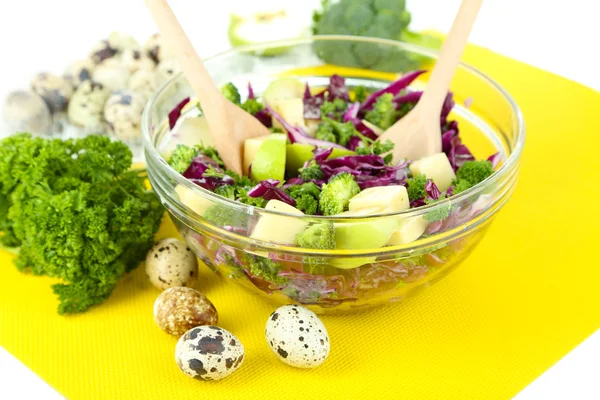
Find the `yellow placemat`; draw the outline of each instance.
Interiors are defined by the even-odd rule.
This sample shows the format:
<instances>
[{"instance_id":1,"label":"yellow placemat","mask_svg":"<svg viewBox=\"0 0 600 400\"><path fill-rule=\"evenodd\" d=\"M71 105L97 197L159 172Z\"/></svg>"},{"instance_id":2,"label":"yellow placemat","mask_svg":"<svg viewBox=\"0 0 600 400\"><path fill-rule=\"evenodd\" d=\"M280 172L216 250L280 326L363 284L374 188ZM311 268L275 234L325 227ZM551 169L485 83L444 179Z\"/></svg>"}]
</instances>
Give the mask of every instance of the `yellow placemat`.
<instances>
[{"instance_id":1,"label":"yellow placemat","mask_svg":"<svg viewBox=\"0 0 600 400\"><path fill-rule=\"evenodd\" d=\"M0 344L69 399L355 399L378 398L461 399L506 399L512 397L600 326L600 271L597 259L597 237L600 219L595 203L600 196L598 180L600 137L598 126L600 94L579 85L480 48L470 47L465 59L499 81L516 99L525 114L528 136L518 189L495 221L482 243L464 264L448 278L406 302L358 315L322 317L331 336L332 352L327 362L317 370L297 370L279 363L264 341L264 322L274 307L232 285L225 284L204 267L199 288L213 300L220 313L220 325L236 334L246 346L246 358L240 370L224 381L208 383L192 380L181 373L173 360L176 340L155 327L152 317L152 305L159 292L148 284L141 268L125 278L111 298L104 304L80 316L58 317L49 279L20 274L11 264L11 256L0 254ZM167 220L159 236L173 235L173 227Z\"/></svg>"}]
</instances>

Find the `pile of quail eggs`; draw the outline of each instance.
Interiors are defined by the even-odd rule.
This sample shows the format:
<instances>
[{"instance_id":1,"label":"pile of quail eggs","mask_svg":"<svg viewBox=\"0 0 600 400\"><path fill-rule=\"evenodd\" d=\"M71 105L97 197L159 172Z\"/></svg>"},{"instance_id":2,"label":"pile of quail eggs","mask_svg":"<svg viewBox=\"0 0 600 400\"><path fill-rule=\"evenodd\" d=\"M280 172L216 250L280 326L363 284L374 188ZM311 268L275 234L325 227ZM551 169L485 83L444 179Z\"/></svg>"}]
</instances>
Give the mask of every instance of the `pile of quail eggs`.
<instances>
[{"instance_id":1,"label":"pile of quail eggs","mask_svg":"<svg viewBox=\"0 0 600 400\"><path fill-rule=\"evenodd\" d=\"M34 135L49 135L63 138L93 134L105 134L129 144L138 143L141 138L141 115L146 103L155 91L172 76L181 70L159 33L152 35L142 47L131 35L120 32L112 32L108 38L95 44L86 58L77 60L68 65L62 76L49 72L41 72L34 76L28 89L11 92L4 101L3 118L9 133L28 132Z\"/></svg>"},{"instance_id":2,"label":"pile of quail eggs","mask_svg":"<svg viewBox=\"0 0 600 400\"><path fill-rule=\"evenodd\" d=\"M156 298L154 305L154 319L159 328L171 335L179 338L175 347L175 361L181 371L192 378L205 381L224 379L241 367L245 356L245 349L240 339L232 333L218 325L218 313L212 302L204 295L194 288L198 282L198 263L195 254L185 243L173 238L166 238L156 243L147 254L145 266L146 275L151 283L163 292ZM264 333L267 345L278 360L293 367L302 368L314 368L323 364L329 356L330 348L329 336L323 323L312 311L297 305L285 305L275 310L267 319Z\"/></svg>"}]
</instances>

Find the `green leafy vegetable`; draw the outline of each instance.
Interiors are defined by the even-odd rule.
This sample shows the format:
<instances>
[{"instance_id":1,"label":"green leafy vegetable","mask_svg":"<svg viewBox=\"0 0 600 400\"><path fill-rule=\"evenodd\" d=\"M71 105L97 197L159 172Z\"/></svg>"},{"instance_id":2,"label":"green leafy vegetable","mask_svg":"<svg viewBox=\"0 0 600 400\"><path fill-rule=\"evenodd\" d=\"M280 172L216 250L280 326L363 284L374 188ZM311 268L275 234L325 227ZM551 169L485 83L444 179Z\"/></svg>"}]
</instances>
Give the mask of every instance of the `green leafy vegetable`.
<instances>
[{"instance_id":1,"label":"green leafy vegetable","mask_svg":"<svg viewBox=\"0 0 600 400\"><path fill-rule=\"evenodd\" d=\"M377 98L372 110L371 110L366 113L365 119L382 129L385 130L394 124L398 119L398 114L392 101L394 96L390 93L386 93Z\"/></svg>"},{"instance_id":2,"label":"green leafy vegetable","mask_svg":"<svg viewBox=\"0 0 600 400\"><path fill-rule=\"evenodd\" d=\"M393 158L393 154L388 154L387 153L391 152L394 148L394 143L389 140L382 141L372 141L368 146L358 147L355 152L360 155L377 155L384 156L382 155L387 154L387 155L383 157L386 164L391 163Z\"/></svg>"},{"instance_id":3,"label":"green leafy vegetable","mask_svg":"<svg viewBox=\"0 0 600 400\"><path fill-rule=\"evenodd\" d=\"M286 191L290 196L296 200L296 208L308 215L313 215L317 213L318 209L318 202L321 191L317 185L312 182L308 182L301 185L292 186L286 189Z\"/></svg>"},{"instance_id":4,"label":"green leafy vegetable","mask_svg":"<svg viewBox=\"0 0 600 400\"><path fill-rule=\"evenodd\" d=\"M323 122L331 125L336 137L336 141L335 142L345 147L353 136L362 136L356 129L354 125L350 121L345 123L340 122L327 117L323 117Z\"/></svg>"},{"instance_id":5,"label":"green leafy vegetable","mask_svg":"<svg viewBox=\"0 0 600 400\"><path fill-rule=\"evenodd\" d=\"M338 214L347 210L348 208L349 200L360 192L360 188L352 175L345 172L337 175L330 179L328 183L323 185L321 195L319 201L319 205L320 209L324 215L331 215Z\"/></svg>"},{"instance_id":6,"label":"green leafy vegetable","mask_svg":"<svg viewBox=\"0 0 600 400\"><path fill-rule=\"evenodd\" d=\"M300 170L300 178L306 181L323 179L324 175L320 167L315 160L311 160L308 165Z\"/></svg>"},{"instance_id":7,"label":"green leafy vegetable","mask_svg":"<svg viewBox=\"0 0 600 400\"><path fill-rule=\"evenodd\" d=\"M490 176L493 172L493 167L491 162L487 160L480 160L478 161L467 161L457 170L456 174L458 181L468 181L473 186L481 182Z\"/></svg>"},{"instance_id":8,"label":"green leafy vegetable","mask_svg":"<svg viewBox=\"0 0 600 400\"><path fill-rule=\"evenodd\" d=\"M316 224L310 226L296 237L296 244L302 248L326 250L327 249L332 249L336 247L334 226L332 222L326 222L322 223ZM327 264L327 259L323 257L304 256L303 261L312 271L316 272L317 269Z\"/></svg>"},{"instance_id":9,"label":"green leafy vegetable","mask_svg":"<svg viewBox=\"0 0 600 400\"><path fill-rule=\"evenodd\" d=\"M423 174L419 174L407 180L407 189L410 201L414 201L428 196L425 190L425 186L427 182L427 177Z\"/></svg>"},{"instance_id":10,"label":"green leafy vegetable","mask_svg":"<svg viewBox=\"0 0 600 400\"><path fill-rule=\"evenodd\" d=\"M229 100L233 103L237 105L240 105L241 101L241 97L239 92L237 88L233 83L230 82L221 87L221 93Z\"/></svg>"},{"instance_id":11,"label":"green leafy vegetable","mask_svg":"<svg viewBox=\"0 0 600 400\"><path fill-rule=\"evenodd\" d=\"M283 285L289 281L289 279L278 275L282 268L280 264L267 258L258 256L253 256L247 255L248 259L246 265L248 265L249 272L253 275L266 281L279 285Z\"/></svg>"},{"instance_id":12,"label":"green leafy vegetable","mask_svg":"<svg viewBox=\"0 0 600 400\"><path fill-rule=\"evenodd\" d=\"M361 85L354 88L354 92L355 100L361 103L364 102L370 93L366 87Z\"/></svg>"},{"instance_id":13,"label":"green leafy vegetable","mask_svg":"<svg viewBox=\"0 0 600 400\"><path fill-rule=\"evenodd\" d=\"M333 125L326 123L319 123L316 130L315 137L320 140L328 141L333 143L337 143L337 139L333 129Z\"/></svg>"},{"instance_id":14,"label":"green leafy vegetable","mask_svg":"<svg viewBox=\"0 0 600 400\"><path fill-rule=\"evenodd\" d=\"M198 153L198 149L184 145L177 145L171 156L169 160L169 165L176 171L181 174L186 171L191 164L193 159Z\"/></svg>"},{"instance_id":15,"label":"green leafy vegetable","mask_svg":"<svg viewBox=\"0 0 600 400\"><path fill-rule=\"evenodd\" d=\"M77 140L54 140L35 138L28 134L18 134L0 141L0 195L4 204L0 213L0 224L3 234L1 241L6 246L19 247L19 254L15 261L17 268L38 275L46 275L60 279L64 282L52 286L60 301L58 308L59 314L83 312L107 299L123 275L137 267L152 245L164 212L158 197L145 187L145 172L131 169L132 153L124 143L110 141L107 137L93 135Z\"/></svg>"}]
</instances>

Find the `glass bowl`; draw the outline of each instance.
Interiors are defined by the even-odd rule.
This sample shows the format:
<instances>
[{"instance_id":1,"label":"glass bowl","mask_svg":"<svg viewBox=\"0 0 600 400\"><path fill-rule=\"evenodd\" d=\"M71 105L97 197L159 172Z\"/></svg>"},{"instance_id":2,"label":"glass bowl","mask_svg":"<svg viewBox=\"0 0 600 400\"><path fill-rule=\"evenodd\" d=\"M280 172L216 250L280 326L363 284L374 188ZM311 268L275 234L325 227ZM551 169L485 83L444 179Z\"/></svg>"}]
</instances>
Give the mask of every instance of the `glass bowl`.
<instances>
[{"instance_id":1,"label":"glass bowl","mask_svg":"<svg viewBox=\"0 0 600 400\"><path fill-rule=\"evenodd\" d=\"M456 74L451 89L456 103L450 118L458 122L462 139L478 160L499 152L501 161L494 174L481 183L449 199L421 207L386 215L345 217L299 216L252 207L221 197L190 182L170 167L162 156L173 140L168 123L168 113L186 97L195 97L185 77L180 74L166 83L147 104L142 120L145 154L149 179L181 235L201 260L217 274L279 304L297 303L319 313L357 310L402 300L446 276L470 254L485 234L495 215L510 197L518 179L519 163L525 137L524 124L520 110L508 93L490 78L472 67L462 64ZM206 66L219 86L231 81L242 90L250 81L258 96L274 78L292 76L307 82L313 87L326 86L330 75L337 73L345 77L349 88L362 84L373 89L382 88L401 74L417 68L430 69L438 53L415 46L395 41L343 36L323 36L295 40L274 42L231 50L206 60ZM333 223L335 231L344 233L343 247L332 250L316 250L296 247L288 237L301 229L319 223ZM267 219L279 243L261 241L252 236L252 229L260 218ZM400 225L416 239L403 244L386 245ZM429 222L428 216L445 208L448 217L441 221ZM427 72L411 85L411 90L422 89L428 78ZM227 215L228 226L216 225L216 214ZM366 55L361 59L343 56L351 51Z\"/></svg>"}]
</instances>

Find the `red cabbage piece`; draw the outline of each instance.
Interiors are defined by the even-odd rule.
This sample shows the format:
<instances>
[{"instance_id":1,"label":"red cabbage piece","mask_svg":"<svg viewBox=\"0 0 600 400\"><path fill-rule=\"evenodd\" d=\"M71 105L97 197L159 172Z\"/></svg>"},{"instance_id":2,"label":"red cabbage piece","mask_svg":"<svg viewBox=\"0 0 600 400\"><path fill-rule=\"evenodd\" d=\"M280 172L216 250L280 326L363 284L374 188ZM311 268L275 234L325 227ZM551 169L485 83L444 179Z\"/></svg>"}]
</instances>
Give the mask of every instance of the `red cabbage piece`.
<instances>
[{"instance_id":1,"label":"red cabbage piece","mask_svg":"<svg viewBox=\"0 0 600 400\"><path fill-rule=\"evenodd\" d=\"M268 201L273 199L278 200L295 207L297 202L280 188L278 186L280 182L278 180L270 179L262 181L257 185L253 188L248 191L248 196L255 198L261 197Z\"/></svg>"},{"instance_id":2,"label":"red cabbage piece","mask_svg":"<svg viewBox=\"0 0 600 400\"><path fill-rule=\"evenodd\" d=\"M181 110L189 103L190 99L191 98L187 97L175 106L175 108L169 112L168 116L170 129L173 129L181 115Z\"/></svg>"},{"instance_id":3,"label":"red cabbage piece","mask_svg":"<svg viewBox=\"0 0 600 400\"><path fill-rule=\"evenodd\" d=\"M282 116L267 105L265 105L265 109L269 111L270 113L284 128L287 131L288 137L291 143L295 143L310 144L318 147L331 148L333 147L345 149L343 146L330 142L313 138L308 135L303 129L299 127L295 127L291 125L282 118Z\"/></svg>"},{"instance_id":4,"label":"red cabbage piece","mask_svg":"<svg viewBox=\"0 0 600 400\"><path fill-rule=\"evenodd\" d=\"M323 149L315 148L313 151L314 155L314 159L317 161L325 161L332 153L333 152L333 148Z\"/></svg>"},{"instance_id":5,"label":"red cabbage piece","mask_svg":"<svg viewBox=\"0 0 600 400\"><path fill-rule=\"evenodd\" d=\"M355 150L363 145L363 141L361 137L357 136L353 136L349 141L347 146L350 150L355 151Z\"/></svg>"},{"instance_id":6,"label":"red cabbage piece","mask_svg":"<svg viewBox=\"0 0 600 400\"><path fill-rule=\"evenodd\" d=\"M255 95L252 87L250 81L248 84L248 99L255 99Z\"/></svg>"},{"instance_id":7,"label":"red cabbage piece","mask_svg":"<svg viewBox=\"0 0 600 400\"><path fill-rule=\"evenodd\" d=\"M443 133L442 138L442 150L447 156L451 165L455 171L467 161L475 160L475 158L467 147L462 143L457 131L455 130L450 130Z\"/></svg>"},{"instance_id":8,"label":"red cabbage piece","mask_svg":"<svg viewBox=\"0 0 600 400\"><path fill-rule=\"evenodd\" d=\"M426 72L425 70L419 70L408 73L404 75L399 79L393 82L387 87L375 92L368 96L361 106L360 111L371 109L377 98L386 93L390 93L397 96L400 91L407 88L418 76Z\"/></svg>"},{"instance_id":9,"label":"red cabbage piece","mask_svg":"<svg viewBox=\"0 0 600 400\"><path fill-rule=\"evenodd\" d=\"M441 112L440 121L440 125L442 126L446 124L447 122L447 118L450 113L452 110L455 104L452 93L448 93L444 101Z\"/></svg>"},{"instance_id":10,"label":"red cabbage piece","mask_svg":"<svg viewBox=\"0 0 600 400\"><path fill-rule=\"evenodd\" d=\"M305 90L303 98L304 110L304 118L312 120L319 120L321 117L321 113L320 108L325 100L323 95L312 96L310 90L308 82L305 87Z\"/></svg>"},{"instance_id":11,"label":"red cabbage piece","mask_svg":"<svg viewBox=\"0 0 600 400\"><path fill-rule=\"evenodd\" d=\"M441 193L440 192L438 188L435 184L431 179L428 179L425 186L425 190L429 198L435 200L439 199Z\"/></svg>"},{"instance_id":12,"label":"red cabbage piece","mask_svg":"<svg viewBox=\"0 0 600 400\"><path fill-rule=\"evenodd\" d=\"M183 176L192 182L208 190L213 191L219 186L234 184L234 179L228 175L224 175L222 178L212 177L204 177L204 174L211 166L216 172L223 173L225 172L219 167L217 162L211 158L201 153L200 155L196 156L189 167L183 174Z\"/></svg>"},{"instance_id":13,"label":"red cabbage piece","mask_svg":"<svg viewBox=\"0 0 600 400\"><path fill-rule=\"evenodd\" d=\"M272 120L271 116L269 112L266 108L263 108L263 109L254 114L254 117L258 119L265 127L270 128L272 127Z\"/></svg>"},{"instance_id":14,"label":"red cabbage piece","mask_svg":"<svg viewBox=\"0 0 600 400\"><path fill-rule=\"evenodd\" d=\"M351 120L351 121L354 126L356 130L366 137L375 141L378 137L372 129L365 125L361 119L356 118Z\"/></svg>"},{"instance_id":15,"label":"red cabbage piece","mask_svg":"<svg viewBox=\"0 0 600 400\"><path fill-rule=\"evenodd\" d=\"M345 78L339 75L335 74L330 77L330 82L326 90L327 94L327 101L332 101L338 98L345 101L349 101L349 93L345 83Z\"/></svg>"},{"instance_id":16,"label":"red cabbage piece","mask_svg":"<svg viewBox=\"0 0 600 400\"><path fill-rule=\"evenodd\" d=\"M406 172L407 162L396 166L386 166L382 157L375 155L357 155L340 157L324 161L318 163L323 173L326 180L343 172L352 174L362 190L363 189L376 186L385 186L395 184L401 184L405 181L407 174Z\"/></svg>"},{"instance_id":17,"label":"red cabbage piece","mask_svg":"<svg viewBox=\"0 0 600 400\"><path fill-rule=\"evenodd\" d=\"M495 169L498 165L501 160L501 153L499 152L497 153L492 155L486 159L492 163L492 168Z\"/></svg>"},{"instance_id":18,"label":"red cabbage piece","mask_svg":"<svg viewBox=\"0 0 600 400\"><path fill-rule=\"evenodd\" d=\"M422 91L414 91L406 94L402 96L397 97L393 99L393 103L397 106L397 110L401 105L408 103L417 103L420 99L422 97L423 93Z\"/></svg>"},{"instance_id":19,"label":"red cabbage piece","mask_svg":"<svg viewBox=\"0 0 600 400\"><path fill-rule=\"evenodd\" d=\"M300 185L306 183L302 178L296 177L295 178L291 178L286 181L281 187L281 189L286 189L292 186Z\"/></svg>"},{"instance_id":20,"label":"red cabbage piece","mask_svg":"<svg viewBox=\"0 0 600 400\"><path fill-rule=\"evenodd\" d=\"M356 102L351 105L348 108L343 117L343 121L346 122L351 121L357 118L360 107L360 102Z\"/></svg>"}]
</instances>

